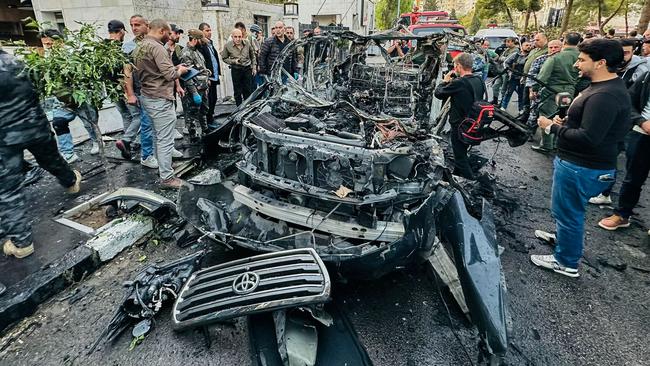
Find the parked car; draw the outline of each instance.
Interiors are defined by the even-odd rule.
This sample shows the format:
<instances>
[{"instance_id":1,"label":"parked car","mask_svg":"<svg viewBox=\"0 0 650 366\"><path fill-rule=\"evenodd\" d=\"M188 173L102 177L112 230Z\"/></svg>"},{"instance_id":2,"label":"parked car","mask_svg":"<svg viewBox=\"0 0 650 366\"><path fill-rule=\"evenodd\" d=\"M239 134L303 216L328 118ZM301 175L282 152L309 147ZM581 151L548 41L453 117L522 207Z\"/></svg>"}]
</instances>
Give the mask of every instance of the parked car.
<instances>
[{"instance_id":1,"label":"parked car","mask_svg":"<svg viewBox=\"0 0 650 366\"><path fill-rule=\"evenodd\" d=\"M475 34L474 38L480 38L487 39L490 43L490 49L494 50L505 41L505 39L510 37L514 37L518 38L517 34L514 30L507 28L488 28L486 29L481 29Z\"/></svg>"}]
</instances>

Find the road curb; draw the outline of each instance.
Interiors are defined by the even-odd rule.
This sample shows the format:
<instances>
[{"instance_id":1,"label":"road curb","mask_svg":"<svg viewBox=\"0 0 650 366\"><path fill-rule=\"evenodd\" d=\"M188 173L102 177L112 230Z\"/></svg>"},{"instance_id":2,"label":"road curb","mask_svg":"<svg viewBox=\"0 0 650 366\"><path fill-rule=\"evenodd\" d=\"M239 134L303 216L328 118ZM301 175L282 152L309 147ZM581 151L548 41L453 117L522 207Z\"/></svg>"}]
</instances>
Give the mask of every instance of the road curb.
<instances>
[{"instance_id":1,"label":"road curb","mask_svg":"<svg viewBox=\"0 0 650 366\"><path fill-rule=\"evenodd\" d=\"M102 231L81 245L46 266L39 271L30 275L7 290L0 298L0 334L13 324L34 313L38 306L70 285L81 280L104 264L108 262L122 251L136 243L151 233L154 223L152 218L146 217L115 220Z\"/></svg>"},{"instance_id":2,"label":"road curb","mask_svg":"<svg viewBox=\"0 0 650 366\"><path fill-rule=\"evenodd\" d=\"M83 245L81 245L60 258L56 260L40 271L32 274L8 289L6 293L0 296L0 333L14 323L34 313L39 305L71 284L80 280L96 270L101 264L95 251Z\"/></svg>"}]
</instances>

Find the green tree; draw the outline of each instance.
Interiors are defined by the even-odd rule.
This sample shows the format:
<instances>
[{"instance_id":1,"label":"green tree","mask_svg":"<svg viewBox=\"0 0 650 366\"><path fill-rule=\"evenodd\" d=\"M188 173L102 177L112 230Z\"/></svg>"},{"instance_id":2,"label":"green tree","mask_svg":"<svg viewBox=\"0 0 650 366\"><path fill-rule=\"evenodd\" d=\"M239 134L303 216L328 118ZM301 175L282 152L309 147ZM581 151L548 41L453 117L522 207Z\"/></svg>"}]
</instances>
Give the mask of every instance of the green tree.
<instances>
[{"instance_id":1,"label":"green tree","mask_svg":"<svg viewBox=\"0 0 650 366\"><path fill-rule=\"evenodd\" d=\"M580 30L595 18L601 33L606 25L625 8L625 0L567 0L567 4L565 14L563 18L561 32L571 29ZM643 8L643 0L632 0L629 5L634 10ZM641 18L639 24L643 19L643 10L641 10Z\"/></svg>"},{"instance_id":2,"label":"green tree","mask_svg":"<svg viewBox=\"0 0 650 366\"><path fill-rule=\"evenodd\" d=\"M459 19L457 18L456 9L454 8L452 8L449 16L451 20L452 19Z\"/></svg>"},{"instance_id":3,"label":"green tree","mask_svg":"<svg viewBox=\"0 0 650 366\"><path fill-rule=\"evenodd\" d=\"M398 16L397 6L398 0L379 0L375 8L375 14L376 24L379 29L383 30L392 28L396 23ZM409 12L413 9L414 0L400 0L400 9L399 14Z\"/></svg>"},{"instance_id":4,"label":"green tree","mask_svg":"<svg viewBox=\"0 0 650 366\"><path fill-rule=\"evenodd\" d=\"M123 91L121 83L112 81L108 76L116 72L120 74L124 66L130 62L121 49L121 44L114 42L106 42L96 34L96 29L94 25L82 23L79 30L73 31L66 29L64 33L65 39L60 43L56 43L49 51L47 57L43 56L36 47L28 47L23 43L13 43L18 47L14 53L24 60L27 72L34 84L41 97L45 98L55 96L68 105L77 106L87 103L98 109L102 107L104 100L108 98L115 101L123 97ZM37 27L42 31L42 26L33 20L27 27Z\"/></svg>"},{"instance_id":5,"label":"green tree","mask_svg":"<svg viewBox=\"0 0 650 366\"><path fill-rule=\"evenodd\" d=\"M643 33L648 27L648 25L650 21L650 0L645 0L643 3L642 9L640 13L640 17L637 26L637 30L639 33Z\"/></svg>"},{"instance_id":6,"label":"green tree","mask_svg":"<svg viewBox=\"0 0 650 366\"><path fill-rule=\"evenodd\" d=\"M506 3L510 9L513 9L523 13L524 17L524 25L523 29L525 33L527 31L530 19L530 15L535 12L541 10L542 6L541 0L506 0Z\"/></svg>"},{"instance_id":7,"label":"green tree","mask_svg":"<svg viewBox=\"0 0 650 366\"><path fill-rule=\"evenodd\" d=\"M481 27L481 21L479 16L478 13L474 12L474 14L472 16L470 25L469 30L470 34L475 34Z\"/></svg>"},{"instance_id":8,"label":"green tree","mask_svg":"<svg viewBox=\"0 0 650 366\"><path fill-rule=\"evenodd\" d=\"M475 7L479 16L484 19L489 18L494 18L500 15L506 14L507 20L512 24L514 24L513 17L509 6L506 0L477 0Z\"/></svg>"}]
</instances>

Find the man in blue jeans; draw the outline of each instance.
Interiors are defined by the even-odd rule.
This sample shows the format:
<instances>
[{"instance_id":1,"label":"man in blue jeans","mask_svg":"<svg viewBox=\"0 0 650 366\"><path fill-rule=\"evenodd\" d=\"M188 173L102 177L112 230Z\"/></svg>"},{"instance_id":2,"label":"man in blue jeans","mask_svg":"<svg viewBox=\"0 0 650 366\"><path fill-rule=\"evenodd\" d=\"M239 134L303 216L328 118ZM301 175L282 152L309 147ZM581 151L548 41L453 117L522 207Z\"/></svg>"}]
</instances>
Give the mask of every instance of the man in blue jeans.
<instances>
[{"instance_id":1,"label":"man in blue jeans","mask_svg":"<svg viewBox=\"0 0 650 366\"><path fill-rule=\"evenodd\" d=\"M592 39L577 46L580 53L575 64L581 75L591 79L591 85L579 94L569 108L567 117L563 119L556 117L552 120L542 116L538 120L538 125L548 133L554 133L558 139L558 154L554 161L554 170L551 207L557 230L555 253L551 255L531 255L531 261L536 265L570 277L579 277L578 267L583 251L585 211L589 198L597 195L607 189L615 179L618 147L631 127L630 113L631 101L623 80L617 77L616 70L623 61L623 50L619 41L606 39Z\"/></svg>"},{"instance_id":2,"label":"man in blue jeans","mask_svg":"<svg viewBox=\"0 0 650 366\"><path fill-rule=\"evenodd\" d=\"M125 90L126 98L118 101L115 105L122 116L124 124L124 134L120 140L116 141L116 146L121 153L122 157L128 160L132 159L131 144L135 139L138 133L140 133L141 149L141 164L146 167L154 169L158 169L158 162L154 154L153 147L153 129L151 119L141 105L140 96L140 92L141 84L138 78L137 73L133 72L132 68L129 64L124 71ZM122 45L122 50L133 60L132 54L138 44L144 37L147 33L149 29L147 20L142 16L137 14L130 17L130 25L135 37L132 41L127 42ZM109 35L111 25L109 22Z\"/></svg>"}]
</instances>

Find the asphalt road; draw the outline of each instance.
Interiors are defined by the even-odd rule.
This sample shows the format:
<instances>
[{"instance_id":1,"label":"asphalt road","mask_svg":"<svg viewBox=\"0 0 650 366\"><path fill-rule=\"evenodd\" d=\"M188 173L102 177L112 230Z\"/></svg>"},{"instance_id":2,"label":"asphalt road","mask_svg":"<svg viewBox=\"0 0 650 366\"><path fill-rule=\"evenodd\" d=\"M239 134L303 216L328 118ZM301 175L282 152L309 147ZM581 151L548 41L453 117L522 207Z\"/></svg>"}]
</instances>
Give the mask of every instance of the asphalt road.
<instances>
[{"instance_id":1,"label":"asphalt road","mask_svg":"<svg viewBox=\"0 0 650 366\"><path fill-rule=\"evenodd\" d=\"M644 190L637 216L630 228L609 233L596 227L597 220L609 213L608 208L590 207L588 213L585 258L579 279L571 279L536 268L527 260L530 253L550 253L552 249L534 238L533 231L538 228L553 229L549 206L552 167L551 158L531 151L528 144L514 149L503 143L489 142L480 147L481 154L488 159L493 157L495 165L485 169L497 177L497 196L505 201L495 207L499 244L505 248L502 261L509 292L509 302L513 325L507 362L512 365L650 365L650 351L646 344L650 319L649 274L648 207L650 195ZM0 340L0 365L59 365L63 364L142 365L250 365L247 328L242 319L233 325L220 325L210 328L212 346L208 349L201 334L196 332L174 333L170 328L168 312L159 314L154 331L133 350L129 350L130 337L122 336L114 345L106 345L90 356L85 353L111 316L122 295L121 282L129 279L147 263L176 258L192 250L179 250L173 243L148 244L144 247L131 248L84 281L70 288L93 289L75 305L59 300L65 293L45 303L35 314L4 334ZM423 268L410 268L389 275L377 281L337 285L332 292L343 304L375 365L470 365L464 348L476 364L478 338L475 330L464 320L456 306L445 291L444 296L451 309L451 320L460 339L456 339L440 295ZM615 269L611 266L626 265L625 269ZM145 254L146 261L138 261Z\"/></svg>"}]
</instances>

